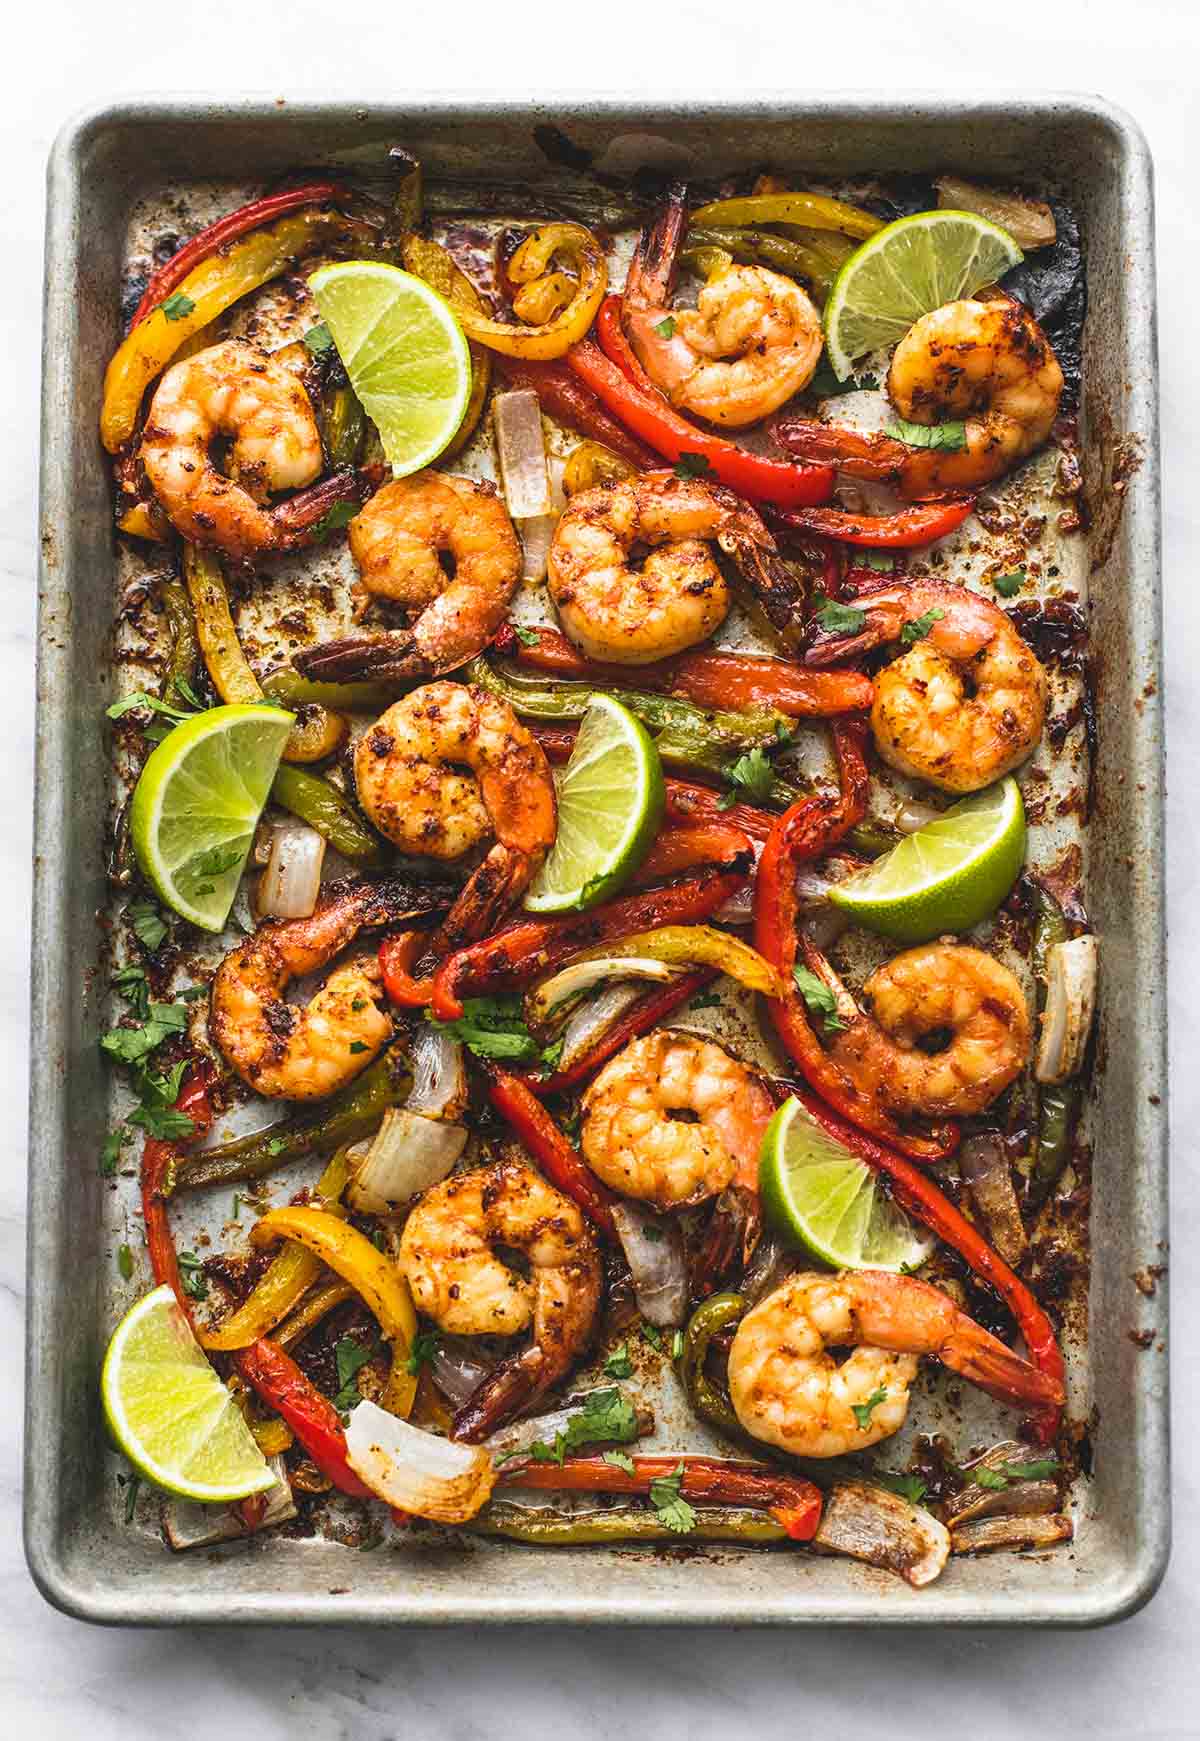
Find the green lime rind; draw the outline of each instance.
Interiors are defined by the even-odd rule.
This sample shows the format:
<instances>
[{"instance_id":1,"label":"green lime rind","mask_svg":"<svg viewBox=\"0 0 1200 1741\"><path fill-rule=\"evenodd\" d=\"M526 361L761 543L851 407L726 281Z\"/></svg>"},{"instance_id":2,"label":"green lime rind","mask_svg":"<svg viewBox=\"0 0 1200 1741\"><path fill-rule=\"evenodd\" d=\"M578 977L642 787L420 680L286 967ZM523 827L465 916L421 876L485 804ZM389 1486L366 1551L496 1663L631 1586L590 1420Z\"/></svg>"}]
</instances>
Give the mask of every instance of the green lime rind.
<instances>
[{"instance_id":1,"label":"green lime rind","mask_svg":"<svg viewBox=\"0 0 1200 1741\"><path fill-rule=\"evenodd\" d=\"M453 439L465 413L471 392L472 372L467 339L449 303L419 277L385 263L354 261L322 266L307 282L358 398L377 427L394 477L405 477L431 464Z\"/></svg>"},{"instance_id":2,"label":"green lime rind","mask_svg":"<svg viewBox=\"0 0 1200 1741\"><path fill-rule=\"evenodd\" d=\"M645 728L625 706L610 697L597 694L583 716L572 754L557 781L558 824L554 846L525 896L526 910L543 913L585 910L610 897L624 883L651 846L660 826L665 803L665 786L659 754Z\"/></svg>"},{"instance_id":3,"label":"green lime rind","mask_svg":"<svg viewBox=\"0 0 1200 1741\"><path fill-rule=\"evenodd\" d=\"M872 1169L827 1132L797 1098L790 1098L776 1111L765 1133L760 1153L759 1188L767 1221L786 1244L806 1250L812 1256L836 1269L883 1269L898 1273L918 1267L928 1256L933 1245L889 1199Z\"/></svg>"},{"instance_id":4,"label":"green lime rind","mask_svg":"<svg viewBox=\"0 0 1200 1741\"><path fill-rule=\"evenodd\" d=\"M1023 803L1017 781L1010 776L997 785L959 801L862 871L831 888L829 900L857 923L901 943L916 944L947 933L962 934L996 911L1009 893L1024 864L1027 834Z\"/></svg>"},{"instance_id":5,"label":"green lime rind","mask_svg":"<svg viewBox=\"0 0 1200 1741\"><path fill-rule=\"evenodd\" d=\"M1025 257L1016 242L1005 230L974 213L938 209L901 218L870 237L845 261L834 282L823 313L827 352L837 379L848 380L857 360L897 343L919 318L1002 277Z\"/></svg>"},{"instance_id":6,"label":"green lime rind","mask_svg":"<svg viewBox=\"0 0 1200 1741\"><path fill-rule=\"evenodd\" d=\"M201 1350L169 1287L162 1285L130 1308L112 1336L102 1369L101 1392L106 1421L115 1443L142 1476L167 1492L206 1503L231 1502L275 1486L276 1478L250 1432L236 1402Z\"/></svg>"}]
</instances>

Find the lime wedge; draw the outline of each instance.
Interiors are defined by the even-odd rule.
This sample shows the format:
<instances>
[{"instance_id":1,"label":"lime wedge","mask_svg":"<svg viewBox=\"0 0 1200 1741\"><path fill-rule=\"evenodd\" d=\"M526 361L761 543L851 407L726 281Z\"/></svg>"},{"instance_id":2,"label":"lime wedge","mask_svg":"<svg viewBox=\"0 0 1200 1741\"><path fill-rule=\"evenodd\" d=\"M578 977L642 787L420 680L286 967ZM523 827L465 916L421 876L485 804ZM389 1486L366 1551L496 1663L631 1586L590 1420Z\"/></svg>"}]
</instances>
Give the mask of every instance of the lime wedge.
<instances>
[{"instance_id":1,"label":"lime wedge","mask_svg":"<svg viewBox=\"0 0 1200 1741\"><path fill-rule=\"evenodd\" d=\"M404 477L431 463L451 442L464 416L471 390L471 366L467 340L449 304L420 278L387 264L356 261L323 266L307 281L357 396L378 428L394 477Z\"/></svg>"},{"instance_id":2,"label":"lime wedge","mask_svg":"<svg viewBox=\"0 0 1200 1741\"><path fill-rule=\"evenodd\" d=\"M140 868L163 902L196 926L218 933L224 926L295 715L272 706L242 704L213 708L177 725L148 758L135 789L130 814L131 836Z\"/></svg>"},{"instance_id":3,"label":"lime wedge","mask_svg":"<svg viewBox=\"0 0 1200 1741\"><path fill-rule=\"evenodd\" d=\"M880 230L849 257L835 279L823 315L829 360L839 381L848 379L858 358L898 342L918 318L995 281L1024 258L1021 249L1006 231L974 213L939 209L902 218Z\"/></svg>"},{"instance_id":4,"label":"lime wedge","mask_svg":"<svg viewBox=\"0 0 1200 1741\"><path fill-rule=\"evenodd\" d=\"M958 802L937 818L906 838L865 869L831 888L830 900L857 923L902 943L919 943L948 932L963 933L996 910L1012 888L1025 859L1026 827L1022 799L1016 780L1010 776L997 785Z\"/></svg>"},{"instance_id":5,"label":"lime wedge","mask_svg":"<svg viewBox=\"0 0 1200 1741\"><path fill-rule=\"evenodd\" d=\"M558 778L558 820L555 844L525 897L525 908L538 912L580 911L610 896L640 862L657 833L665 801L665 789L659 754L644 727L624 705L600 694L591 701L583 717L571 756Z\"/></svg>"},{"instance_id":6,"label":"lime wedge","mask_svg":"<svg viewBox=\"0 0 1200 1741\"><path fill-rule=\"evenodd\" d=\"M805 1248L818 1259L838 1269L882 1268L896 1272L918 1266L929 1254L933 1242L923 1237L880 1188L876 1173L821 1126L798 1099L790 1098L776 1111L764 1135L759 1164L759 1186L767 1218L786 1242Z\"/></svg>"},{"instance_id":7,"label":"lime wedge","mask_svg":"<svg viewBox=\"0 0 1200 1741\"><path fill-rule=\"evenodd\" d=\"M230 1502L274 1486L276 1478L254 1440L230 1392L205 1357L169 1287L164 1284L130 1308L112 1336L102 1369L101 1392L108 1427L122 1452L146 1478L170 1492L201 1502Z\"/></svg>"}]
</instances>

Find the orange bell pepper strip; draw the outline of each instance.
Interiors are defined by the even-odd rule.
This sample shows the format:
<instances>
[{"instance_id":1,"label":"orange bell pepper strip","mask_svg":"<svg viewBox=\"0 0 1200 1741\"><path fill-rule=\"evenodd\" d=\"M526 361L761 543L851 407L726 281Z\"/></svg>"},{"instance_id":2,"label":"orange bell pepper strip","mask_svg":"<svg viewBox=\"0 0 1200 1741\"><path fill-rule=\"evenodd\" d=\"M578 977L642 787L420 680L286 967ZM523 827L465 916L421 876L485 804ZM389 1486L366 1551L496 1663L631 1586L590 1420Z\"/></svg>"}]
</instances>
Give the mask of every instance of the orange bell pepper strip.
<instances>
[{"instance_id":1,"label":"orange bell pepper strip","mask_svg":"<svg viewBox=\"0 0 1200 1741\"><path fill-rule=\"evenodd\" d=\"M956 500L911 506L886 515L871 516L827 508L805 508L782 511L772 516L773 527L817 534L854 546L884 549L908 549L925 545L954 532L966 519L974 507L974 496Z\"/></svg>"},{"instance_id":2,"label":"orange bell pepper strip","mask_svg":"<svg viewBox=\"0 0 1200 1741\"><path fill-rule=\"evenodd\" d=\"M794 1540L812 1540L820 1520L823 1502L820 1490L806 1478L778 1473L758 1465L722 1461L701 1455L632 1456L632 1472L605 1461L603 1457L566 1458L561 1464L524 1462L507 1465L500 1476L500 1482L528 1488L561 1492L589 1492L648 1494L652 1483L680 1475L679 1496L690 1501L730 1504L769 1511Z\"/></svg>"},{"instance_id":3,"label":"orange bell pepper strip","mask_svg":"<svg viewBox=\"0 0 1200 1741\"><path fill-rule=\"evenodd\" d=\"M488 1078L488 1093L494 1107L508 1122L551 1183L573 1200L608 1240L616 1240L616 1231L611 1210L617 1199L595 1175L525 1081L489 1062L482 1062Z\"/></svg>"}]
</instances>

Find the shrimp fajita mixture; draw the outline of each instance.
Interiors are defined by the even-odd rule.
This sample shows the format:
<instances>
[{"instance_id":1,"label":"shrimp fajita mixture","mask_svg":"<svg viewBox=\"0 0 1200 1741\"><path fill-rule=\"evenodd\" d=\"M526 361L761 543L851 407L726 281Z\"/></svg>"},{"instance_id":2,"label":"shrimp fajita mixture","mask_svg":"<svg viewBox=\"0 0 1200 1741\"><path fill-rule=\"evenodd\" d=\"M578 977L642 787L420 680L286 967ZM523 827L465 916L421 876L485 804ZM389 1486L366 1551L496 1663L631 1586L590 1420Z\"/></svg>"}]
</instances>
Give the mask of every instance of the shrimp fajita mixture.
<instances>
[{"instance_id":1,"label":"shrimp fajita mixture","mask_svg":"<svg viewBox=\"0 0 1200 1741\"><path fill-rule=\"evenodd\" d=\"M816 188L780 171L713 182L575 175L553 191L443 185L397 148L382 179L295 181L230 210L227 193L134 215L126 333L106 370L100 436L113 461L118 539L111 1009L100 1045L114 1067L114 1120L100 1159L125 1236L115 1253L122 1309L101 1376L126 1521L156 1519L175 1550L282 1531L399 1551L423 1534L564 1546L701 1542L848 1556L923 1586L954 1556L1070 1543L1073 1480L1087 1469L1087 1406L1062 1355L1086 1312L1086 1078L1099 957L1083 899L1091 714L1077 411L1085 284L1077 223L1062 202L946 177Z\"/></svg>"}]
</instances>

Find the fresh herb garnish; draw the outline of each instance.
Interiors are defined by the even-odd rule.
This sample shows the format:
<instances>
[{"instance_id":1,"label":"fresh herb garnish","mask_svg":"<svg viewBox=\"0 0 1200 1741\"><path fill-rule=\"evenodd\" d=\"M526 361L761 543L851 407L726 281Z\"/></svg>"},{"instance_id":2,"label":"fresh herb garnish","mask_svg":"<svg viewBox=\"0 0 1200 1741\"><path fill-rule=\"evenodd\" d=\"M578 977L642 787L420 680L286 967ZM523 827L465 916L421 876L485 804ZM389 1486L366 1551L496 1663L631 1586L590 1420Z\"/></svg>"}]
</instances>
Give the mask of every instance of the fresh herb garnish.
<instances>
[{"instance_id":1,"label":"fresh herb garnish","mask_svg":"<svg viewBox=\"0 0 1200 1741\"><path fill-rule=\"evenodd\" d=\"M976 1470L970 1472L971 1480L975 1485L990 1490L1002 1490L1008 1487L1008 1480L1006 1476L986 1466L982 1466Z\"/></svg>"},{"instance_id":2,"label":"fresh herb garnish","mask_svg":"<svg viewBox=\"0 0 1200 1741\"><path fill-rule=\"evenodd\" d=\"M875 1471L870 1475L873 1482L898 1495L914 1505L918 1505L927 1490L924 1483L917 1475Z\"/></svg>"},{"instance_id":3,"label":"fresh herb garnish","mask_svg":"<svg viewBox=\"0 0 1200 1741\"><path fill-rule=\"evenodd\" d=\"M105 710L107 719L117 720L133 710L143 710L158 714L175 723L192 717L192 711L178 708L144 691L137 691L115 702Z\"/></svg>"},{"instance_id":4,"label":"fresh herb garnish","mask_svg":"<svg viewBox=\"0 0 1200 1741\"><path fill-rule=\"evenodd\" d=\"M901 627L900 638L902 643L911 646L930 633L935 622L945 617L945 611L939 607L932 607L919 617L906 621Z\"/></svg>"},{"instance_id":5,"label":"fresh herb garnish","mask_svg":"<svg viewBox=\"0 0 1200 1741\"><path fill-rule=\"evenodd\" d=\"M129 965L112 976L111 984L130 1005L134 1015L140 1021L145 1021L149 1014L149 986L145 969L136 965Z\"/></svg>"},{"instance_id":6,"label":"fresh herb garnish","mask_svg":"<svg viewBox=\"0 0 1200 1741\"><path fill-rule=\"evenodd\" d=\"M618 1468L631 1475L636 1473L634 1462L628 1453L616 1449L607 1451L602 1454L602 1460L611 1466Z\"/></svg>"},{"instance_id":7,"label":"fresh herb garnish","mask_svg":"<svg viewBox=\"0 0 1200 1741\"><path fill-rule=\"evenodd\" d=\"M869 1426L872 1413L878 1405L884 1401L888 1395L886 1387L880 1386L863 1403L852 1405L852 1411L860 1428L865 1429Z\"/></svg>"},{"instance_id":8,"label":"fresh herb garnish","mask_svg":"<svg viewBox=\"0 0 1200 1741\"><path fill-rule=\"evenodd\" d=\"M657 1350L662 1348L662 1337L661 1332L655 1325L643 1323L642 1328L642 1335L649 1345Z\"/></svg>"},{"instance_id":9,"label":"fresh herb garnish","mask_svg":"<svg viewBox=\"0 0 1200 1741\"><path fill-rule=\"evenodd\" d=\"M173 678L170 685L183 700L189 704L193 711L202 712L207 710L209 704L202 699L185 676L180 675Z\"/></svg>"},{"instance_id":10,"label":"fresh herb garnish","mask_svg":"<svg viewBox=\"0 0 1200 1741\"><path fill-rule=\"evenodd\" d=\"M887 434L913 447L951 451L961 450L966 446L965 421L954 421L928 426L898 418L885 429Z\"/></svg>"},{"instance_id":11,"label":"fresh herb garnish","mask_svg":"<svg viewBox=\"0 0 1200 1741\"><path fill-rule=\"evenodd\" d=\"M727 810L747 796L761 803L769 799L774 779L774 771L771 763L760 747L756 746L739 757L724 773L731 789L718 800L719 807Z\"/></svg>"},{"instance_id":12,"label":"fresh herb garnish","mask_svg":"<svg viewBox=\"0 0 1200 1741\"><path fill-rule=\"evenodd\" d=\"M364 1346L352 1338L343 1336L336 1345L335 1354L337 1377L340 1388L334 1400L335 1407L343 1414L352 1409L361 1398L356 1379L359 1369L374 1359L380 1350Z\"/></svg>"},{"instance_id":13,"label":"fresh herb garnish","mask_svg":"<svg viewBox=\"0 0 1200 1741\"><path fill-rule=\"evenodd\" d=\"M1058 1469L1058 1458L1051 1457L1018 1464L1005 1462L993 1467L982 1465L966 1472L972 1483L986 1489L998 1491L1004 1489L1011 1483L1046 1479L1055 1475Z\"/></svg>"},{"instance_id":14,"label":"fresh herb garnish","mask_svg":"<svg viewBox=\"0 0 1200 1741\"><path fill-rule=\"evenodd\" d=\"M187 1027L187 1011L183 1004L161 1004L147 1001L147 1017L136 1026L118 1027L110 1030L100 1037L100 1047L123 1063L138 1066L172 1034L185 1032Z\"/></svg>"},{"instance_id":15,"label":"fresh herb garnish","mask_svg":"<svg viewBox=\"0 0 1200 1741\"><path fill-rule=\"evenodd\" d=\"M194 311L195 302L181 291L176 291L159 305L165 318L172 323L184 319Z\"/></svg>"},{"instance_id":16,"label":"fresh herb garnish","mask_svg":"<svg viewBox=\"0 0 1200 1741\"><path fill-rule=\"evenodd\" d=\"M626 1342L622 1342L612 1352L604 1362L603 1370L607 1376L619 1379L627 1378L632 1375L633 1368Z\"/></svg>"},{"instance_id":17,"label":"fresh herb garnish","mask_svg":"<svg viewBox=\"0 0 1200 1741\"><path fill-rule=\"evenodd\" d=\"M681 1534L691 1533L696 1523L696 1510L680 1495L685 1468L682 1461L671 1474L652 1481L649 1488L649 1498L661 1521L673 1532Z\"/></svg>"},{"instance_id":18,"label":"fresh herb garnish","mask_svg":"<svg viewBox=\"0 0 1200 1741\"><path fill-rule=\"evenodd\" d=\"M409 1374L414 1376L418 1375L424 1365L431 1363L436 1352L439 1340L438 1332L419 1332L414 1338L406 1363L406 1368Z\"/></svg>"},{"instance_id":19,"label":"fresh herb garnish","mask_svg":"<svg viewBox=\"0 0 1200 1741\"><path fill-rule=\"evenodd\" d=\"M178 1253L178 1264L183 1291L192 1299L203 1300L208 1297L209 1285L203 1270L202 1261L195 1253L188 1251Z\"/></svg>"},{"instance_id":20,"label":"fresh herb garnish","mask_svg":"<svg viewBox=\"0 0 1200 1741\"><path fill-rule=\"evenodd\" d=\"M122 1124L109 1133L102 1147L99 1170L102 1177L111 1177L116 1174L120 1159L121 1150L130 1137L130 1131Z\"/></svg>"},{"instance_id":21,"label":"fresh herb garnish","mask_svg":"<svg viewBox=\"0 0 1200 1741\"><path fill-rule=\"evenodd\" d=\"M125 1490L124 1505L124 1520L127 1525L132 1523L141 1484L141 1477L137 1472L131 1470L129 1474L117 1477L118 1484L123 1486Z\"/></svg>"},{"instance_id":22,"label":"fresh herb garnish","mask_svg":"<svg viewBox=\"0 0 1200 1741\"><path fill-rule=\"evenodd\" d=\"M348 1049L350 1054L357 1055L364 1053L369 1049L366 1043L356 1040L349 1043Z\"/></svg>"},{"instance_id":23,"label":"fresh herb garnish","mask_svg":"<svg viewBox=\"0 0 1200 1741\"><path fill-rule=\"evenodd\" d=\"M360 511L360 504L353 502L339 502L333 504L312 529L312 538L318 539L346 526Z\"/></svg>"},{"instance_id":24,"label":"fresh herb garnish","mask_svg":"<svg viewBox=\"0 0 1200 1741\"><path fill-rule=\"evenodd\" d=\"M722 1001L718 993L712 990L705 990L696 994L689 1002L689 1010L696 1011L713 1007L719 1007Z\"/></svg>"},{"instance_id":25,"label":"fresh herb garnish","mask_svg":"<svg viewBox=\"0 0 1200 1741\"><path fill-rule=\"evenodd\" d=\"M118 1271L123 1279L128 1281L132 1278L134 1265L132 1252L130 1246L126 1243L122 1243L118 1248L116 1259Z\"/></svg>"},{"instance_id":26,"label":"fresh herb garnish","mask_svg":"<svg viewBox=\"0 0 1200 1741\"><path fill-rule=\"evenodd\" d=\"M240 1193L235 1192L232 1200L231 1219L236 1222L240 1220L241 1197Z\"/></svg>"},{"instance_id":27,"label":"fresh herb garnish","mask_svg":"<svg viewBox=\"0 0 1200 1741\"><path fill-rule=\"evenodd\" d=\"M798 965L793 968L794 981L810 1013L821 1018L826 1034L844 1030L845 1024L838 1014L836 994L815 974L805 967Z\"/></svg>"},{"instance_id":28,"label":"fresh herb garnish","mask_svg":"<svg viewBox=\"0 0 1200 1741\"><path fill-rule=\"evenodd\" d=\"M663 339L670 339L674 335L676 324L673 316L667 315L654 329Z\"/></svg>"},{"instance_id":29,"label":"fresh herb garnish","mask_svg":"<svg viewBox=\"0 0 1200 1741\"><path fill-rule=\"evenodd\" d=\"M1024 569L1018 569L996 577L992 583L995 591L1005 598L1012 598L1020 591L1026 579L1026 573Z\"/></svg>"},{"instance_id":30,"label":"fresh herb garnish","mask_svg":"<svg viewBox=\"0 0 1200 1741\"><path fill-rule=\"evenodd\" d=\"M563 1463L568 1452L582 1445L613 1441L619 1443L630 1442L638 1437L637 1414L632 1404L616 1386L591 1392L586 1398L581 1412L569 1420L565 1428L556 1433L553 1444L540 1440L534 1441L527 1449L511 1452L497 1462L517 1456L530 1456L534 1461Z\"/></svg>"},{"instance_id":31,"label":"fresh herb garnish","mask_svg":"<svg viewBox=\"0 0 1200 1741\"><path fill-rule=\"evenodd\" d=\"M829 599L823 594L817 594L814 599L818 607L815 613L816 620L823 631L832 634L852 634L861 631L866 622L866 612L859 607L847 605Z\"/></svg>"},{"instance_id":32,"label":"fresh herb garnish","mask_svg":"<svg viewBox=\"0 0 1200 1741\"><path fill-rule=\"evenodd\" d=\"M303 336L303 342L307 350L316 358L334 350L334 342L328 326L322 322L310 328Z\"/></svg>"},{"instance_id":33,"label":"fresh herb garnish","mask_svg":"<svg viewBox=\"0 0 1200 1741\"><path fill-rule=\"evenodd\" d=\"M705 455L695 452L683 451L673 469L676 477L682 481L706 477L711 473L710 462Z\"/></svg>"},{"instance_id":34,"label":"fresh herb garnish","mask_svg":"<svg viewBox=\"0 0 1200 1741\"><path fill-rule=\"evenodd\" d=\"M539 634L523 626L514 623L510 625L517 640L525 647L537 646L540 642Z\"/></svg>"},{"instance_id":35,"label":"fresh herb garnish","mask_svg":"<svg viewBox=\"0 0 1200 1741\"><path fill-rule=\"evenodd\" d=\"M141 897L130 902L124 911L136 937L151 954L158 950L167 935L167 927L156 904L148 898Z\"/></svg>"},{"instance_id":36,"label":"fresh herb garnish","mask_svg":"<svg viewBox=\"0 0 1200 1741\"><path fill-rule=\"evenodd\" d=\"M553 1068L555 1048L542 1049L530 1033L523 1016L521 1000L515 997L465 999L463 1017L449 1022L432 1021L432 1026L465 1044L476 1056L525 1062L547 1061Z\"/></svg>"}]
</instances>

